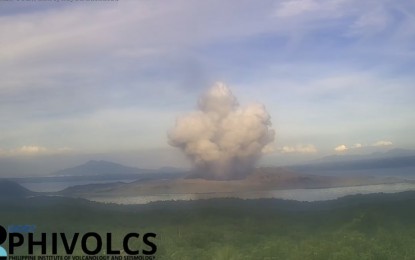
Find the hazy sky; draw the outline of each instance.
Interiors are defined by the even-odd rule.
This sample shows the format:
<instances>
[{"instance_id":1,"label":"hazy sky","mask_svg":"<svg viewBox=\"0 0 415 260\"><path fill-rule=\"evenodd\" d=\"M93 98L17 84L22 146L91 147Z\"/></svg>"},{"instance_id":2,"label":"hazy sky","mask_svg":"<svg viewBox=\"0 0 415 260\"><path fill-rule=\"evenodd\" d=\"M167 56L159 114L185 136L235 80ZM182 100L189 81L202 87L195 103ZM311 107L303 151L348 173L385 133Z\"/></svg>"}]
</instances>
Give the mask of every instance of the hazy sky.
<instances>
[{"instance_id":1,"label":"hazy sky","mask_svg":"<svg viewBox=\"0 0 415 260\"><path fill-rule=\"evenodd\" d=\"M275 152L264 159L267 164L277 162L286 156L299 158L318 157L332 153L346 153L388 147L415 148L415 2L404 0L358 0L224 1L138 1L121 0L114 2L62 1L48 1L21 2L16 1L0 1L0 158L11 158L61 155L100 154L103 158L129 162L141 167L156 167L166 165L182 165L184 161L179 151L168 146L166 132L173 127L176 117L194 109L198 98L205 88L217 81L226 82L242 105L257 101L265 104L276 130Z\"/></svg>"}]
</instances>

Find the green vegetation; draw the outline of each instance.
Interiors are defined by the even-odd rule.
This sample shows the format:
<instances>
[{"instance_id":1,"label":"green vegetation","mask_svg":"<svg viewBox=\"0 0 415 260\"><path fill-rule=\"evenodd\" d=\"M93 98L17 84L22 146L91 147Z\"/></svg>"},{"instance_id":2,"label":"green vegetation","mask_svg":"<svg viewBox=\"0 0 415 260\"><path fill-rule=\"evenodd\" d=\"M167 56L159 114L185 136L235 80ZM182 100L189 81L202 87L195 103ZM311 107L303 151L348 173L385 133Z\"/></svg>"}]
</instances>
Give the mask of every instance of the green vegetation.
<instances>
[{"instance_id":1,"label":"green vegetation","mask_svg":"<svg viewBox=\"0 0 415 260\"><path fill-rule=\"evenodd\" d=\"M415 259L415 193L408 192L397 194L385 194L354 196L327 202L305 203L267 199L256 200L221 199L183 202L163 202L137 206L106 205L80 200L60 198L42 198L22 199L10 202L1 202L0 223L4 226L15 224L35 224L37 228L36 233L45 232L65 232L69 235L75 232L85 233L89 231L98 231L103 235L108 232L113 233L114 248L121 248L122 237L128 232L153 232L157 234L155 242L158 246L157 259L297 259L301 260L306 259ZM75 255L80 255L81 251L78 247Z\"/></svg>"}]
</instances>

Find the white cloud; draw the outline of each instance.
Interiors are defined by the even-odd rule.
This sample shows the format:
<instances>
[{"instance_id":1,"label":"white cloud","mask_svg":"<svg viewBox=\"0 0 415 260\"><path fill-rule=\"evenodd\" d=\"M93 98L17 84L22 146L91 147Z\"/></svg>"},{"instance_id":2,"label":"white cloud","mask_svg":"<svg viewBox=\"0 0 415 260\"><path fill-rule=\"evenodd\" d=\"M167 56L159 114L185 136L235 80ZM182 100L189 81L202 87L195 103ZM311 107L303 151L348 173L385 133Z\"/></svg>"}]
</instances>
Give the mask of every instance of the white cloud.
<instances>
[{"instance_id":1,"label":"white cloud","mask_svg":"<svg viewBox=\"0 0 415 260\"><path fill-rule=\"evenodd\" d=\"M385 29L389 25L392 18L390 16L383 8L379 7L361 15L353 24L350 29L350 33L351 35L355 34L365 36L375 34Z\"/></svg>"},{"instance_id":2,"label":"white cloud","mask_svg":"<svg viewBox=\"0 0 415 260\"><path fill-rule=\"evenodd\" d=\"M351 147L354 148L360 148L364 147L362 144L358 143L355 144Z\"/></svg>"},{"instance_id":3,"label":"white cloud","mask_svg":"<svg viewBox=\"0 0 415 260\"><path fill-rule=\"evenodd\" d=\"M360 143L356 143L350 146L343 144L336 147L333 149L337 152L342 152L349 151L357 149L361 149L365 148L376 147L389 146L394 144L390 141L386 140L381 140L369 145L362 144Z\"/></svg>"},{"instance_id":4,"label":"white cloud","mask_svg":"<svg viewBox=\"0 0 415 260\"><path fill-rule=\"evenodd\" d=\"M300 15L304 13L309 12L315 10L319 8L319 6L316 1L310 0L294 0L290 1L286 1L281 3L275 13L276 17L288 17Z\"/></svg>"},{"instance_id":5,"label":"white cloud","mask_svg":"<svg viewBox=\"0 0 415 260\"><path fill-rule=\"evenodd\" d=\"M333 149L337 152L343 152L358 149L368 148L372 147L376 147L389 146L394 144L390 141L386 140L381 140L369 145L365 145L360 143L356 143L351 146L348 147L348 146L344 144L340 145Z\"/></svg>"},{"instance_id":6,"label":"white cloud","mask_svg":"<svg viewBox=\"0 0 415 260\"><path fill-rule=\"evenodd\" d=\"M316 147L315 146L310 144L306 144L306 145L286 146L283 146L281 149L281 153L308 153L306 154L316 153L317 151Z\"/></svg>"},{"instance_id":7,"label":"white cloud","mask_svg":"<svg viewBox=\"0 0 415 260\"><path fill-rule=\"evenodd\" d=\"M338 152L343 152L349 149L348 148L347 146L343 144L344 145L340 145L334 148L335 151Z\"/></svg>"},{"instance_id":8,"label":"white cloud","mask_svg":"<svg viewBox=\"0 0 415 260\"><path fill-rule=\"evenodd\" d=\"M274 148L275 143L273 142L267 145L262 149L262 153L265 154L271 154L275 152L275 146Z\"/></svg>"},{"instance_id":9,"label":"white cloud","mask_svg":"<svg viewBox=\"0 0 415 260\"><path fill-rule=\"evenodd\" d=\"M27 145L23 146L16 151L17 153L26 154L37 154L46 152L48 150L44 147L31 145L27 146L25 146Z\"/></svg>"},{"instance_id":10,"label":"white cloud","mask_svg":"<svg viewBox=\"0 0 415 260\"><path fill-rule=\"evenodd\" d=\"M382 140L375 142L372 146L378 147L385 146L389 146L394 144L390 141L386 140Z\"/></svg>"},{"instance_id":11,"label":"white cloud","mask_svg":"<svg viewBox=\"0 0 415 260\"><path fill-rule=\"evenodd\" d=\"M0 149L0 156L3 157L26 156L45 155L58 154L67 153L73 151L72 149L67 147L56 148L47 148L42 146L34 145L24 145L20 147L12 149Z\"/></svg>"}]
</instances>

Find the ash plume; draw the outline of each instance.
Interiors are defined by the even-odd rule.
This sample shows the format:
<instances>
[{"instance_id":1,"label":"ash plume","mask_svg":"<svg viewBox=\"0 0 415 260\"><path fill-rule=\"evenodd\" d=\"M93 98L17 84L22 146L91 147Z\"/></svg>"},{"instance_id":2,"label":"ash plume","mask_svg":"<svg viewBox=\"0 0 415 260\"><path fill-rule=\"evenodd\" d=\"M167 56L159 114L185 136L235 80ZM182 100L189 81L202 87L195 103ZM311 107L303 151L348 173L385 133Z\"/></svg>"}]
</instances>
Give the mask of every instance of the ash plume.
<instances>
[{"instance_id":1,"label":"ash plume","mask_svg":"<svg viewBox=\"0 0 415 260\"><path fill-rule=\"evenodd\" d=\"M199 98L198 110L187 115L177 118L175 126L168 134L169 144L182 150L192 162L198 176L207 179L227 180L243 178L252 171L262 154L271 150L269 145L274 141L275 132L271 127L270 116L262 104L253 104L243 107L239 106L237 99L225 84L218 82Z\"/></svg>"}]
</instances>

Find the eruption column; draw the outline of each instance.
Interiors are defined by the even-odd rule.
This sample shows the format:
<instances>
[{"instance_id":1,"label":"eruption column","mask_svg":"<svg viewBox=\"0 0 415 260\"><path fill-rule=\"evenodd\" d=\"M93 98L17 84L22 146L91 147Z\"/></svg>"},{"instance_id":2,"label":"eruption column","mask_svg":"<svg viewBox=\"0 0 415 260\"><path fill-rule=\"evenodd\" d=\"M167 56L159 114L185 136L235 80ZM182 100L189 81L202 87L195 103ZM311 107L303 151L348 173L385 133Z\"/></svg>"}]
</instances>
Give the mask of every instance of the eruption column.
<instances>
[{"instance_id":1,"label":"eruption column","mask_svg":"<svg viewBox=\"0 0 415 260\"><path fill-rule=\"evenodd\" d=\"M204 94L200 98L198 104L198 111L189 114L178 118L175 127L168 133L169 144L182 150L193 163L198 176L207 179L216 179L220 180L237 179L243 178L252 171L262 154L270 150L270 146L274 139L275 133L271 126L270 117L265 108L262 104L254 104L243 107L240 107L237 100L230 90L225 84L219 82L214 85Z\"/></svg>"}]
</instances>

